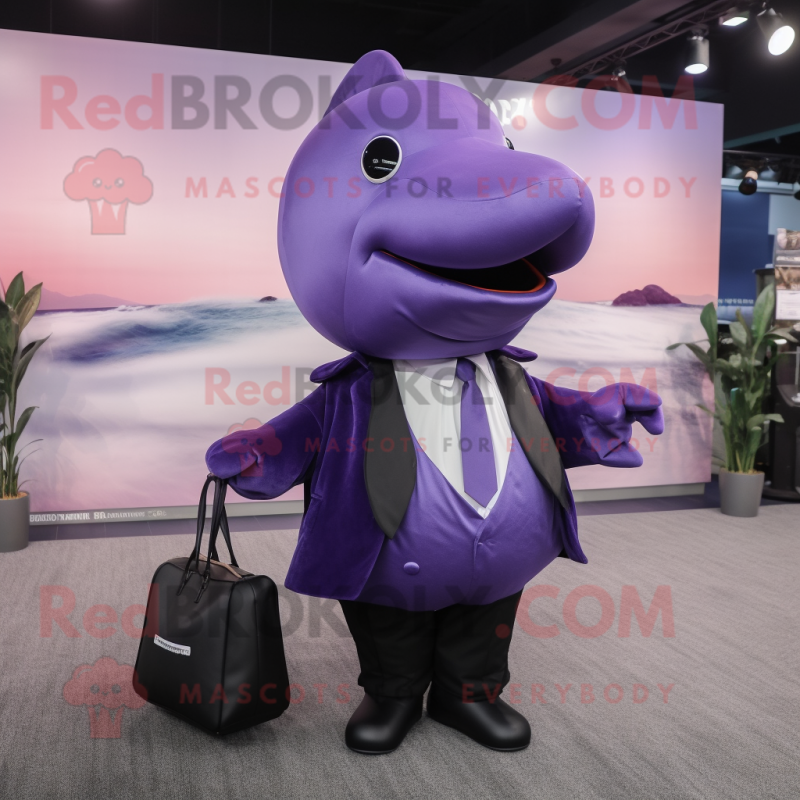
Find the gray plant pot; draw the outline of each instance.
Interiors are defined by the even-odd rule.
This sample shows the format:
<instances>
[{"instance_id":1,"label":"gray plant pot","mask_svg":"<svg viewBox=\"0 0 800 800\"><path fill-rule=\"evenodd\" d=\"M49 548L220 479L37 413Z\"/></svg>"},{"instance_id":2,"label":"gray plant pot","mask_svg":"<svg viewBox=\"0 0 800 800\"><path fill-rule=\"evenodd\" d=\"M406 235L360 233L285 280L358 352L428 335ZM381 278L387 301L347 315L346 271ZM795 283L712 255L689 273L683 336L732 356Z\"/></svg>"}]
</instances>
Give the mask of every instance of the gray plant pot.
<instances>
[{"instance_id":1,"label":"gray plant pot","mask_svg":"<svg viewBox=\"0 0 800 800\"><path fill-rule=\"evenodd\" d=\"M27 493L15 499L0 499L0 553L21 550L28 546L29 538L30 497Z\"/></svg>"},{"instance_id":2,"label":"gray plant pot","mask_svg":"<svg viewBox=\"0 0 800 800\"><path fill-rule=\"evenodd\" d=\"M730 472L724 469L720 469L719 478L721 501L721 512L727 515L739 517L754 517L758 515L765 477L763 472L752 474Z\"/></svg>"}]
</instances>

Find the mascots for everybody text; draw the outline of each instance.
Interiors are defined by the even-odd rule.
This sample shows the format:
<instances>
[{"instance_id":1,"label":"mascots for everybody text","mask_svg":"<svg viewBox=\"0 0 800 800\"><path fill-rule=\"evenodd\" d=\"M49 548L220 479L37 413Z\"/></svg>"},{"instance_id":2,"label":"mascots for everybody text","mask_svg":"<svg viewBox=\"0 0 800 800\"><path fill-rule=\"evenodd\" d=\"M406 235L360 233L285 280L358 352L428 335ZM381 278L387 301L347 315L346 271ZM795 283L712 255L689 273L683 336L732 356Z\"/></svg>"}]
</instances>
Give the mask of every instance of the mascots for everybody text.
<instances>
[{"instance_id":1,"label":"mascots for everybody text","mask_svg":"<svg viewBox=\"0 0 800 800\"><path fill-rule=\"evenodd\" d=\"M521 365L536 356L508 344L556 292L552 276L577 264L590 246L594 224L593 200L587 186L566 166L544 157L514 150L495 116L464 89L434 81L410 81L392 56L378 50L359 59L336 91L325 116L301 145L287 173L278 226L280 261L293 298L311 326L351 354L315 370L316 391L259 429L235 432L212 445L207 456L208 467L246 498L273 499L302 482L307 506L285 586L299 593L339 600L357 648L365 696L347 724L344 740L357 753L391 753L421 716L426 689L428 716L497 751L525 749L532 735L527 720L501 698L509 679L508 654L517 606L524 585L559 555L586 563L577 535L575 508L564 469L583 465L640 466L642 457L628 444L634 420L656 435L664 428L659 398L642 387L621 383L592 394L552 386L530 376Z\"/></svg>"}]
</instances>

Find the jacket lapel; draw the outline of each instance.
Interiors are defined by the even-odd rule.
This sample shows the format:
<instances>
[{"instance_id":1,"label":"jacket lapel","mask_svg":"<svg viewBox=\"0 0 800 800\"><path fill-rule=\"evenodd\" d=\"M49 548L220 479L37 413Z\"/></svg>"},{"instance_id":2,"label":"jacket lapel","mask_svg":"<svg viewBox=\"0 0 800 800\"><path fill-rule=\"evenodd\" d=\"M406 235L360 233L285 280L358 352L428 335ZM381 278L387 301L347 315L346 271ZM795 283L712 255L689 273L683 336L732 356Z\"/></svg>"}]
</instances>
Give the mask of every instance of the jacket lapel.
<instances>
[{"instance_id":1,"label":"jacket lapel","mask_svg":"<svg viewBox=\"0 0 800 800\"><path fill-rule=\"evenodd\" d=\"M365 481L370 504L375 520L389 539L394 537L403 519L415 488L417 467L415 445L404 411L392 361L381 359L369 359L369 366L373 376L371 390L372 404L370 414L364 464Z\"/></svg>"},{"instance_id":2,"label":"jacket lapel","mask_svg":"<svg viewBox=\"0 0 800 800\"><path fill-rule=\"evenodd\" d=\"M567 482L562 462L556 444L536 403L526 380L524 368L520 364L504 355L500 354L495 356L495 372L500 390L508 412L510 424L519 441L528 460L537 476L545 483L566 510L570 511L570 505Z\"/></svg>"},{"instance_id":3,"label":"jacket lapel","mask_svg":"<svg viewBox=\"0 0 800 800\"><path fill-rule=\"evenodd\" d=\"M417 465L414 440L405 415L392 361L369 358L369 366L373 376L371 391L372 402L364 462L364 474L369 501L375 520L389 539L394 537L403 520L416 484ZM548 487L566 510L570 510L567 480L556 444L527 384L524 368L511 358L498 353L494 359L497 381L509 415L510 425L535 473Z\"/></svg>"}]
</instances>

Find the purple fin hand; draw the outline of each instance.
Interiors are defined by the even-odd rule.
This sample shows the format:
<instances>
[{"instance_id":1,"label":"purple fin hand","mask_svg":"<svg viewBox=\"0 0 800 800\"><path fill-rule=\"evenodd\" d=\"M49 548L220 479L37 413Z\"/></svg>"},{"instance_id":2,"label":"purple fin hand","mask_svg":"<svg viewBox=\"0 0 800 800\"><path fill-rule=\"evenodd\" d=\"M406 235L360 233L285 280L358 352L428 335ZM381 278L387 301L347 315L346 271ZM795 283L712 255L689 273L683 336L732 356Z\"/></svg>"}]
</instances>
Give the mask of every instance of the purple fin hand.
<instances>
[{"instance_id":1,"label":"purple fin hand","mask_svg":"<svg viewBox=\"0 0 800 800\"><path fill-rule=\"evenodd\" d=\"M628 383L621 383L607 386L588 396L581 405L580 411L585 421L583 427L587 439L596 450L600 463L609 466L628 468L641 466L643 462L641 454L630 444L633 422L639 422L648 433L655 435L663 434L664 424L661 398L654 392L642 386Z\"/></svg>"}]
</instances>

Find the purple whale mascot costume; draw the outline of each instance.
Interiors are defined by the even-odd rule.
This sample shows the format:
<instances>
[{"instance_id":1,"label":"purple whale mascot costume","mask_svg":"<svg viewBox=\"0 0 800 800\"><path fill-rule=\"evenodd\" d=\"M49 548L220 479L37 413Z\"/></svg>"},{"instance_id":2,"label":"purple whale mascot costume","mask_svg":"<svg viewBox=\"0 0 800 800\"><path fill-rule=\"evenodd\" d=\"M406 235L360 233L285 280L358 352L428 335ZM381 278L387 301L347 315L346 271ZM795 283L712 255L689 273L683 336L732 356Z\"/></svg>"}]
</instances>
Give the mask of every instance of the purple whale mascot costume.
<instances>
[{"instance_id":1,"label":"purple whale mascot costume","mask_svg":"<svg viewBox=\"0 0 800 800\"><path fill-rule=\"evenodd\" d=\"M508 654L517 605L524 585L558 556L586 563L577 535L575 507L564 469L592 464L635 468L643 459L629 444L634 420L656 435L664 429L659 397L642 387L619 383L592 394L552 386L530 376L520 364L537 356L508 344L556 292L553 275L577 264L590 246L594 225L593 200L585 184L566 166L544 157L514 150L493 113L466 90L436 81L409 81L392 55L376 50L359 59L339 86L324 117L300 146L287 173L278 224L280 261L293 298L311 326L351 355L316 369L311 377L320 387L260 429L234 432L208 449L207 466L244 497L269 500L302 483L307 506L285 585L296 592L339 600L358 652L364 698L346 726L345 741L353 751L374 754L392 752L421 715L425 691L428 716L495 750L521 750L530 743L530 724L500 696L509 679Z\"/></svg>"}]
</instances>

